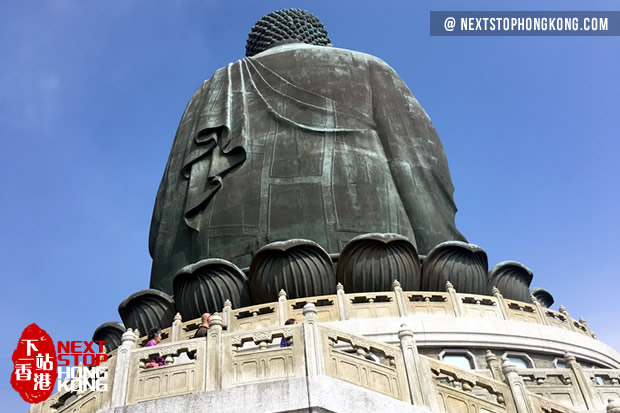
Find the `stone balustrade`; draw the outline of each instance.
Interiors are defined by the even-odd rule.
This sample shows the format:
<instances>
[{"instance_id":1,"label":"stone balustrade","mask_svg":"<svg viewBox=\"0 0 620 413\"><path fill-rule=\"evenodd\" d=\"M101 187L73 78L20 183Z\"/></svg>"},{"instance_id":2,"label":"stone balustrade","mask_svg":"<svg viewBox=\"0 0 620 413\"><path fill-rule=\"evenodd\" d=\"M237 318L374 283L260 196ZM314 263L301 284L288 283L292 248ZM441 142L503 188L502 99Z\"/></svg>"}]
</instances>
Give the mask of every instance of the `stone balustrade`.
<instances>
[{"instance_id":1,"label":"stone balustrade","mask_svg":"<svg viewBox=\"0 0 620 413\"><path fill-rule=\"evenodd\" d=\"M448 282L447 292L404 292L396 281L391 292L346 294L340 285L336 294L305 299L287 300L286 293L282 291L277 302L236 309L227 303L221 313L213 316L207 338L191 339L200 320L183 321L178 314L172 325L164 329L165 339L155 347L141 347L145 341L130 329L123 335L121 345L111 353L107 364L109 391L59 392L45 402L32 407L31 412L68 412L93 413L100 409L111 408L157 399L308 376L328 376L418 406L425 406L434 412L526 412L568 413L578 411L602 411L610 399L620 399L620 369L583 369L569 353L565 354L566 369L517 369L509 363L501 366L496 356L487 352L488 369L465 370L419 354L413 331L403 324L398 334L400 345L393 345L322 324L329 321L341 321L358 318L399 317L432 314L453 317L486 318L533 323L565 329L594 338L585 321L572 320L564 308L559 312L543 308L535 302L527 303L504 299L497 290L492 296L457 293ZM147 363L159 356L166 360L166 366L147 368ZM299 324L283 325L288 318L294 318ZM281 340L291 345L280 347Z\"/></svg>"},{"instance_id":2,"label":"stone balustrade","mask_svg":"<svg viewBox=\"0 0 620 413\"><path fill-rule=\"evenodd\" d=\"M496 288L493 295L460 294L448 283L447 292L403 291L396 280L392 291L382 292L346 294L339 284L337 294L288 300L284 291L280 292L278 301L235 309L225 306L221 314L224 320L224 328L228 331L241 331L280 326L290 317L300 321L304 305L309 302L313 303L317 309L318 320L322 322L339 321L360 318L425 316L430 314L448 316L508 320L537 324L560 328L582 334L592 338L597 338L583 319L574 320L563 307L557 312L541 306L535 299L529 303L505 299ZM178 314L173 326L162 329L162 343L186 339L193 336L200 323L200 318L182 322ZM146 336L140 338L139 343L146 344Z\"/></svg>"},{"instance_id":3,"label":"stone balustrade","mask_svg":"<svg viewBox=\"0 0 620 413\"><path fill-rule=\"evenodd\" d=\"M592 390L592 396L599 404L603 405L610 399L620 400L620 369L582 369Z\"/></svg>"},{"instance_id":4,"label":"stone balustrade","mask_svg":"<svg viewBox=\"0 0 620 413\"><path fill-rule=\"evenodd\" d=\"M607 399L620 397L620 369L583 369L569 353L564 356L567 369L518 369L506 360L500 369L497 357L489 351L487 355L488 371L465 370L418 354L413 332L404 324L399 332L400 347L319 324L321 307L308 302L302 310L302 317L299 324L225 332L222 316L214 315L207 337L164 343L150 347L137 347L139 340L131 329L124 334L122 343L105 364L109 372L109 391L67 392L57 393L46 402L33 406L31 413L63 411L93 413L102 408L111 408L174 396L228 388L262 382L308 376L328 376L386 395L407 403L426 407L435 412L467 412L471 411L500 413L527 412L567 413L604 408ZM395 304L394 294L375 293L364 297L369 301L359 301L360 293L349 296L352 303L373 305L377 297L382 309ZM409 302L424 303L447 303L447 294L426 294ZM464 305L499 305L495 299L492 304L475 303L476 295L458 295ZM314 300L324 302L326 307L338 307L335 295ZM147 363L157 357L165 358L166 365L148 369ZM181 331L188 325L177 318L170 332ZM414 293L406 293L404 297L414 297ZM280 346L283 340L291 345Z\"/></svg>"}]
</instances>

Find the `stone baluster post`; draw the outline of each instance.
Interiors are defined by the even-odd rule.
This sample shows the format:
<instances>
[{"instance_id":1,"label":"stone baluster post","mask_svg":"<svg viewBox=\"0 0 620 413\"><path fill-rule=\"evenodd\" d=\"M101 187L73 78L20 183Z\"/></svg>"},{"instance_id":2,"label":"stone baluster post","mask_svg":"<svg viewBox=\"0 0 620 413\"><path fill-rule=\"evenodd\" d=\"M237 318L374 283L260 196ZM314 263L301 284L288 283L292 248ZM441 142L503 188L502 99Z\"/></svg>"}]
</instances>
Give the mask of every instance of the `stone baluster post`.
<instances>
[{"instance_id":1,"label":"stone baluster post","mask_svg":"<svg viewBox=\"0 0 620 413\"><path fill-rule=\"evenodd\" d=\"M338 282L337 287L337 297L338 307L340 315L340 320L343 321L348 319L347 306L345 292L342 284Z\"/></svg>"},{"instance_id":2,"label":"stone baluster post","mask_svg":"<svg viewBox=\"0 0 620 413\"><path fill-rule=\"evenodd\" d=\"M287 296L286 292L282 289L281 289L278 295L278 303L277 307L278 311L278 319L279 325L284 325L287 319L288 319L287 302Z\"/></svg>"},{"instance_id":3,"label":"stone baluster post","mask_svg":"<svg viewBox=\"0 0 620 413\"><path fill-rule=\"evenodd\" d=\"M415 405L428 407L432 411L439 412L440 410L437 394L430 371L430 367L427 364L419 355L413 332L406 324L402 324L398 333L408 381L408 385L413 403Z\"/></svg>"},{"instance_id":4,"label":"stone baluster post","mask_svg":"<svg viewBox=\"0 0 620 413\"><path fill-rule=\"evenodd\" d=\"M175 316L174 315L174 320L172 324L171 333L171 342L174 342L181 341L181 328L182 318L181 314L177 312Z\"/></svg>"},{"instance_id":5,"label":"stone baluster post","mask_svg":"<svg viewBox=\"0 0 620 413\"><path fill-rule=\"evenodd\" d=\"M225 327L227 331L231 331L232 308L232 304L230 300L226 299L224 303L223 312L222 310L222 315L224 326Z\"/></svg>"},{"instance_id":6,"label":"stone baluster post","mask_svg":"<svg viewBox=\"0 0 620 413\"><path fill-rule=\"evenodd\" d=\"M111 408L122 406L126 404L128 382L131 364L131 356L132 350L136 347L137 337L130 327L121 337L121 344L115 357L116 361L115 370L111 392L111 402L110 406Z\"/></svg>"},{"instance_id":7,"label":"stone baluster post","mask_svg":"<svg viewBox=\"0 0 620 413\"><path fill-rule=\"evenodd\" d=\"M487 365L492 374L492 377L496 380L504 382L505 378L503 374L500 362L498 358L491 350L487 350L486 355L486 359Z\"/></svg>"},{"instance_id":8,"label":"stone baluster post","mask_svg":"<svg viewBox=\"0 0 620 413\"><path fill-rule=\"evenodd\" d=\"M207 338L206 370L205 385L205 390L217 390L221 389L222 383L222 355L223 357L222 341L223 319L217 312L211 318ZM230 349L226 349L228 352Z\"/></svg>"},{"instance_id":9,"label":"stone baluster post","mask_svg":"<svg viewBox=\"0 0 620 413\"><path fill-rule=\"evenodd\" d=\"M531 399L530 398L522 377L518 375L516 366L507 359L504 359L502 366L502 371L505 377L505 382L509 385L516 407L517 413L536 413Z\"/></svg>"},{"instance_id":10,"label":"stone baluster post","mask_svg":"<svg viewBox=\"0 0 620 413\"><path fill-rule=\"evenodd\" d=\"M591 337L597 339L597 335L591 330L588 324L584 318L583 317L579 317L579 322L585 326L587 330Z\"/></svg>"},{"instance_id":11,"label":"stone baluster post","mask_svg":"<svg viewBox=\"0 0 620 413\"><path fill-rule=\"evenodd\" d=\"M566 323L567 321L570 330L572 331L576 331L576 327L574 326L573 321L570 315L567 311L565 307L562 305L560 305L559 307L559 311L566 319Z\"/></svg>"},{"instance_id":12,"label":"stone baluster post","mask_svg":"<svg viewBox=\"0 0 620 413\"><path fill-rule=\"evenodd\" d=\"M492 293L493 295L496 299L502 315L505 320L508 320L509 318L508 310L504 299L500 291L497 287L493 287L492 289Z\"/></svg>"},{"instance_id":13,"label":"stone baluster post","mask_svg":"<svg viewBox=\"0 0 620 413\"><path fill-rule=\"evenodd\" d=\"M446 281L446 290L449 294L450 300L451 303L456 317L461 317L462 315L461 305L461 301L453 285L450 281Z\"/></svg>"},{"instance_id":14,"label":"stone baluster post","mask_svg":"<svg viewBox=\"0 0 620 413\"><path fill-rule=\"evenodd\" d=\"M608 399L608 404L606 410L607 413L620 413L620 401L612 399Z\"/></svg>"},{"instance_id":15,"label":"stone baluster post","mask_svg":"<svg viewBox=\"0 0 620 413\"><path fill-rule=\"evenodd\" d=\"M405 297L402 290L400 282L398 280L394 280L393 283L393 290L395 294L397 306L398 307L399 315L402 317L406 317L407 313L405 303Z\"/></svg>"},{"instance_id":16,"label":"stone baluster post","mask_svg":"<svg viewBox=\"0 0 620 413\"><path fill-rule=\"evenodd\" d=\"M307 371L308 376L315 376L322 375L324 370L323 365L323 356L318 323L317 318L317 313L315 304L311 303L307 303L303 309L303 314L304 318L303 323L303 334L306 359Z\"/></svg>"},{"instance_id":17,"label":"stone baluster post","mask_svg":"<svg viewBox=\"0 0 620 413\"><path fill-rule=\"evenodd\" d=\"M587 409L603 408L604 407L594 396L595 393L590 384L591 382L586 375L581 365L577 362L576 357L572 354L566 351L564 358L567 367L571 369L575 376L578 387L585 401Z\"/></svg>"},{"instance_id":18,"label":"stone baluster post","mask_svg":"<svg viewBox=\"0 0 620 413\"><path fill-rule=\"evenodd\" d=\"M534 305L538 313L540 318L543 325L548 325L546 313L545 309L541 304L539 300L533 295L530 295L530 299L531 301Z\"/></svg>"}]
</instances>

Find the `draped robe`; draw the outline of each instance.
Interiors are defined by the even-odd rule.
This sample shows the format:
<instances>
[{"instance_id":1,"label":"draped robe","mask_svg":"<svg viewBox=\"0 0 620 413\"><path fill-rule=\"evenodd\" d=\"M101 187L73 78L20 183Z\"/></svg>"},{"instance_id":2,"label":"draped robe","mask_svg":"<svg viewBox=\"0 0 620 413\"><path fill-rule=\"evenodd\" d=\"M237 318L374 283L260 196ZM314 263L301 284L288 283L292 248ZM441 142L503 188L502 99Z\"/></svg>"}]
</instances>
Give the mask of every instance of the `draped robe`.
<instances>
[{"instance_id":1,"label":"draped robe","mask_svg":"<svg viewBox=\"0 0 620 413\"><path fill-rule=\"evenodd\" d=\"M184 266L206 258L224 258L242 267L249 265L252 254L260 247L271 242L295 238L311 239L330 252L339 252L348 240L360 234L373 232L402 234L410 239L422 255L444 240L465 240L455 227L453 188L443 147L429 118L402 80L385 62L373 56L349 50L301 44L276 46L251 58L245 58L220 69L194 93L181 120L157 196L151 227L149 247L153 260L151 286L170 293L174 274Z\"/></svg>"}]
</instances>

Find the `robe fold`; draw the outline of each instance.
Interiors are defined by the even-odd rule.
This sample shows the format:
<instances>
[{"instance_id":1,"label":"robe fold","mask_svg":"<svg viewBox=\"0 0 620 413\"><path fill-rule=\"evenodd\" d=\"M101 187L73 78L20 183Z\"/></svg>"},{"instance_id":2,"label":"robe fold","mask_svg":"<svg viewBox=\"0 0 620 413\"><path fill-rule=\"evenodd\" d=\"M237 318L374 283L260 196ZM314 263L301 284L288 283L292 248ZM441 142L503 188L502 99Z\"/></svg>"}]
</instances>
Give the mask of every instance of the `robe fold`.
<instances>
[{"instance_id":1,"label":"robe fold","mask_svg":"<svg viewBox=\"0 0 620 413\"><path fill-rule=\"evenodd\" d=\"M300 44L291 44L272 48L251 58L245 58L219 70L194 93L181 120L157 196L151 226L149 245L153 260L151 287L171 293L174 274L184 266L206 258L224 258L242 267L249 265L252 254L266 243L295 238L311 239L330 252L339 252L350 239L360 234L373 232L402 234L408 237L422 255L444 240L465 240L455 227L453 188L443 147L429 118L399 76L385 63L376 57L348 50Z\"/></svg>"}]
</instances>

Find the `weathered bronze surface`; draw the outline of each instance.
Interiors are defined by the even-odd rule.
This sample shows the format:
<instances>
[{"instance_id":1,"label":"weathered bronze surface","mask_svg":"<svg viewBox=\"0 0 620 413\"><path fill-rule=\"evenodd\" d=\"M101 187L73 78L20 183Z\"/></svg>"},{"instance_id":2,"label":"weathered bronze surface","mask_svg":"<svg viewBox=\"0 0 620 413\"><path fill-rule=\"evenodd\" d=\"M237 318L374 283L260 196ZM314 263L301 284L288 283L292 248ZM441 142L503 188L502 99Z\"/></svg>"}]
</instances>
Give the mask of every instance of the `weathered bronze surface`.
<instances>
[{"instance_id":1,"label":"weathered bronze surface","mask_svg":"<svg viewBox=\"0 0 620 413\"><path fill-rule=\"evenodd\" d=\"M376 57L353 51L301 43L293 27L287 41L263 42L269 49L221 68L195 92L182 117L156 200L150 234L150 252L153 259L151 287L171 293L173 275L185 266L207 258L224 258L241 267L249 265L252 255L261 247L272 242L301 238L315 241L329 253L340 252L350 239L365 233L395 233L405 235L421 254L427 254L435 245L448 240L465 240L455 227L453 188L443 147L429 118L407 87L391 67Z\"/></svg>"},{"instance_id":2,"label":"weathered bronze surface","mask_svg":"<svg viewBox=\"0 0 620 413\"><path fill-rule=\"evenodd\" d=\"M221 259L206 259L182 268L173 280L173 290L177 309L185 320L198 318L205 312L213 313L221 310L224 306L226 299L230 300L233 309L250 305L250 297L247 277L237 266Z\"/></svg>"},{"instance_id":3,"label":"weathered bronze surface","mask_svg":"<svg viewBox=\"0 0 620 413\"><path fill-rule=\"evenodd\" d=\"M97 328L93 334L92 339L94 341L105 341L105 347L108 352L112 351L118 347L121 343L121 339L122 335L126 330L123 324L119 322L106 322L101 325Z\"/></svg>"},{"instance_id":4,"label":"weathered bronze surface","mask_svg":"<svg viewBox=\"0 0 620 413\"><path fill-rule=\"evenodd\" d=\"M505 261L498 264L489 272L488 287L487 293L491 293L493 287L497 287L500 291L504 298L525 302L530 301L530 285L533 278L533 274L531 270L522 264L514 261Z\"/></svg>"},{"instance_id":5,"label":"weathered bronze surface","mask_svg":"<svg viewBox=\"0 0 620 413\"><path fill-rule=\"evenodd\" d=\"M484 250L475 245L457 241L447 241L433 248L423 262L422 269L421 291L441 291L447 281L451 282L456 291L463 293L482 294L487 294L488 272L488 259Z\"/></svg>"},{"instance_id":6,"label":"weathered bronze surface","mask_svg":"<svg viewBox=\"0 0 620 413\"><path fill-rule=\"evenodd\" d=\"M128 328L137 329L144 334L155 327L164 328L172 324L174 317L177 312L174 299L165 293L154 289L146 289L134 293L120 303L118 309L120 315L124 325Z\"/></svg>"},{"instance_id":7,"label":"weathered bronze surface","mask_svg":"<svg viewBox=\"0 0 620 413\"><path fill-rule=\"evenodd\" d=\"M347 292L365 292L392 291L394 280L398 280L403 288L408 291L415 291L420 290L421 278L421 270L420 261L415 248L407 238L396 234L363 234L350 241L340 254L337 267L337 281L343 285Z\"/></svg>"},{"instance_id":8,"label":"weathered bronze surface","mask_svg":"<svg viewBox=\"0 0 620 413\"><path fill-rule=\"evenodd\" d=\"M261 303L275 301L281 289L285 290L289 299L326 295L331 294L336 284L336 279L332 261L328 253L317 244L308 240L295 239L282 242L275 242L261 248L253 257L249 271L249 279L251 294L254 303Z\"/></svg>"}]
</instances>

